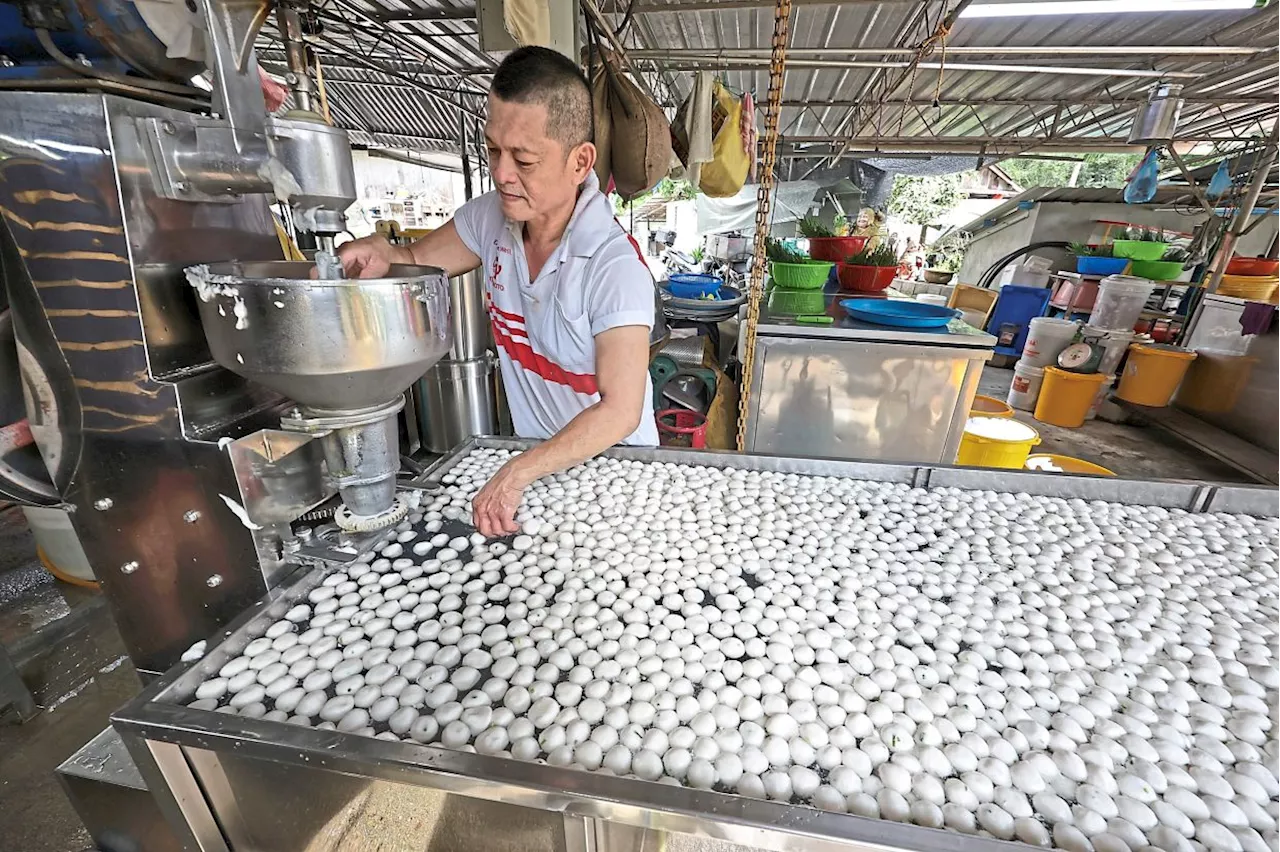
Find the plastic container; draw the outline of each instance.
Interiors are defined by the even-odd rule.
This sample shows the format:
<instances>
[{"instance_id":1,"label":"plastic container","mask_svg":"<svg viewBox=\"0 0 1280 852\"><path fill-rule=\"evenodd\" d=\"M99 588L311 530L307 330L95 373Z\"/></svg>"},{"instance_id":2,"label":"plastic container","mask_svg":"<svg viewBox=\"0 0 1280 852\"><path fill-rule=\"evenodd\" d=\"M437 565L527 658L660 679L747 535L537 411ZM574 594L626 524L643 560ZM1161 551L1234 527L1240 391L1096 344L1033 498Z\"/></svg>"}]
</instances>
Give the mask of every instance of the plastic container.
<instances>
[{"instance_id":1,"label":"plastic container","mask_svg":"<svg viewBox=\"0 0 1280 852\"><path fill-rule=\"evenodd\" d=\"M1088 321L1089 325L1099 329L1132 331L1140 318L1144 307L1157 285L1150 280L1128 276L1110 276L1101 280L1098 296Z\"/></svg>"},{"instance_id":2,"label":"plastic container","mask_svg":"<svg viewBox=\"0 0 1280 852\"><path fill-rule=\"evenodd\" d=\"M98 584L94 573L66 511L56 508L23 506L23 511L36 543L38 559L55 578L71 584L96 588Z\"/></svg>"},{"instance_id":3,"label":"plastic container","mask_svg":"<svg viewBox=\"0 0 1280 852\"><path fill-rule=\"evenodd\" d=\"M945 307L949 297L944 295L924 293L915 296L915 301L932 305Z\"/></svg>"},{"instance_id":4,"label":"plastic container","mask_svg":"<svg viewBox=\"0 0 1280 852\"><path fill-rule=\"evenodd\" d=\"M1106 401L1115 382L1116 374L1108 374L1106 382L1099 386L1098 390L1086 414L1085 419L1087 421L1096 419L1099 410L1102 404Z\"/></svg>"},{"instance_id":5,"label":"plastic container","mask_svg":"<svg viewBox=\"0 0 1280 852\"><path fill-rule=\"evenodd\" d=\"M1077 428L1083 424L1100 386L1106 382L1107 376L1100 374L1085 374L1073 373L1054 367L1045 367L1044 378L1033 416L1039 421L1064 428Z\"/></svg>"},{"instance_id":6,"label":"plastic container","mask_svg":"<svg viewBox=\"0 0 1280 852\"><path fill-rule=\"evenodd\" d=\"M857 266L844 263L836 265L840 288L845 291L856 292L869 292L878 293L888 288L892 283L897 271L897 266L886 267Z\"/></svg>"},{"instance_id":7,"label":"plastic container","mask_svg":"<svg viewBox=\"0 0 1280 852\"><path fill-rule=\"evenodd\" d=\"M715 276L687 273L679 273L668 277L668 288L672 295L678 298L691 299L700 299L705 297L718 295L720 288L723 284L723 280Z\"/></svg>"},{"instance_id":8,"label":"plastic container","mask_svg":"<svg viewBox=\"0 0 1280 852\"><path fill-rule=\"evenodd\" d=\"M869 238L862 236L809 238L809 256L815 260L819 260L843 263L849 257L859 254L864 248Z\"/></svg>"},{"instance_id":9,"label":"plastic container","mask_svg":"<svg viewBox=\"0 0 1280 852\"><path fill-rule=\"evenodd\" d=\"M686 409L665 409L655 413L657 428L660 434L660 445L701 449L706 448L706 415Z\"/></svg>"},{"instance_id":10,"label":"plastic container","mask_svg":"<svg viewBox=\"0 0 1280 852\"><path fill-rule=\"evenodd\" d=\"M1131 240L1115 240L1112 244L1114 258L1126 258L1134 260L1157 261L1163 256L1168 247L1168 243Z\"/></svg>"},{"instance_id":11,"label":"plastic container","mask_svg":"<svg viewBox=\"0 0 1280 852\"><path fill-rule=\"evenodd\" d=\"M988 417L1011 418L1015 416L1013 410L1008 404L990 396L982 395L976 395L970 407L969 413L971 417Z\"/></svg>"},{"instance_id":12,"label":"plastic container","mask_svg":"<svg viewBox=\"0 0 1280 852\"><path fill-rule=\"evenodd\" d=\"M1067 278L1061 278L1056 281L1050 303L1052 307L1058 308L1071 314L1087 313L1091 311L1097 298L1099 282L1095 280L1082 280Z\"/></svg>"},{"instance_id":13,"label":"plastic container","mask_svg":"<svg viewBox=\"0 0 1280 852\"><path fill-rule=\"evenodd\" d=\"M1031 366L1019 361L1014 368L1014 374L1007 399L1008 405L1016 409L1026 411L1034 411L1041 389L1044 376L1044 368Z\"/></svg>"},{"instance_id":14,"label":"plastic container","mask_svg":"<svg viewBox=\"0 0 1280 852\"><path fill-rule=\"evenodd\" d=\"M1132 344L1129 348L1129 355L1115 396L1132 403L1154 407L1167 406L1197 355L1194 351L1162 344Z\"/></svg>"},{"instance_id":15,"label":"plastic container","mask_svg":"<svg viewBox=\"0 0 1280 852\"><path fill-rule=\"evenodd\" d=\"M770 262L770 275L776 286L786 289L799 290L821 289L827 281L833 263L825 261L812 261L808 263L788 263Z\"/></svg>"},{"instance_id":16,"label":"plastic container","mask_svg":"<svg viewBox=\"0 0 1280 852\"><path fill-rule=\"evenodd\" d=\"M1115 374L1120 362L1136 334L1131 330L1108 330L1086 325L1081 331L1081 336L1083 340L1094 342L1103 348L1104 352L1102 359L1096 371L1105 374Z\"/></svg>"},{"instance_id":17,"label":"plastic container","mask_svg":"<svg viewBox=\"0 0 1280 852\"><path fill-rule=\"evenodd\" d=\"M1262 277L1231 275L1224 275L1217 291L1218 295L1228 296L1252 301L1267 302L1272 302L1278 286L1280 282L1274 277Z\"/></svg>"},{"instance_id":18,"label":"plastic container","mask_svg":"<svg viewBox=\"0 0 1280 852\"><path fill-rule=\"evenodd\" d=\"M1066 319L1047 317L1037 317L1030 320L1028 334L1022 350L1021 363L1028 367L1042 367L1054 365L1058 356L1074 338L1079 328L1079 323Z\"/></svg>"},{"instance_id":19,"label":"plastic container","mask_svg":"<svg viewBox=\"0 0 1280 852\"><path fill-rule=\"evenodd\" d=\"M1280 273L1280 260L1258 257L1235 257L1229 261L1226 271L1228 275L1274 277Z\"/></svg>"},{"instance_id":20,"label":"plastic container","mask_svg":"<svg viewBox=\"0 0 1280 852\"><path fill-rule=\"evenodd\" d=\"M1113 257L1076 256L1076 271L1081 275L1104 276L1123 273L1129 262L1129 258Z\"/></svg>"},{"instance_id":21,"label":"plastic container","mask_svg":"<svg viewBox=\"0 0 1280 852\"><path fill-rule=\"evenodd\" d=\"M1028 457L1024 467L1031 471L1114 477L1114 472L1095 464L1072 457L1053 454L1036 454Z\"/></svg>"},{"instance_id":22,"label":"plastic container","mask_svg":"<svg viewBox=\"0 0 1280 852\"><path fill-rule=\"evenodd\" d=\"M1183 261L1165 261L1161 260L1147 261L1134 260L1130 268L1130 274L1136 277L1145 278L1155 281L1172 281L1178 279L1183 271Z\"/></svg>"},{"instance_id":23,"label":"plastic container","mask_svg":"<svg viewBox=\"0 0 1280 852\"><path fill-rule=\"evenodd\" d=\"M1190 366L1177 392L1176 401L1179 406L1200 412L1223 413L1232 410L1245 386L1258 359L1247 355L1199 349L1195 360Z\"/></svg>"},{"instance_id":24,"label":"plastic container","mask_svg":"<svg viewBox=\"0 0 1280 852\"><path fill-rule=\"evenodd\" d=\"M997 336L998 341L995 350L997 354L1016 357L1022 354L1029 332L1029 324L1045 312L1051 295L1049 289L1033 286L1009 285L1000 289L998 299L987 323L988 332Z\"/></svg>"},{"instance_id":25,"label":"plastic container","mask_svg":"<svg viewBox=\"0 0 1280 852\"><path fill-rule=\"evenodd\" d=\"M966 424L957 456L957 464L969 466L1021 469L1025 463L1032 447L1040 443L1039 433L1032 427L1013 419L986 417L970 417Z\"/></svg>"}]
</instances>

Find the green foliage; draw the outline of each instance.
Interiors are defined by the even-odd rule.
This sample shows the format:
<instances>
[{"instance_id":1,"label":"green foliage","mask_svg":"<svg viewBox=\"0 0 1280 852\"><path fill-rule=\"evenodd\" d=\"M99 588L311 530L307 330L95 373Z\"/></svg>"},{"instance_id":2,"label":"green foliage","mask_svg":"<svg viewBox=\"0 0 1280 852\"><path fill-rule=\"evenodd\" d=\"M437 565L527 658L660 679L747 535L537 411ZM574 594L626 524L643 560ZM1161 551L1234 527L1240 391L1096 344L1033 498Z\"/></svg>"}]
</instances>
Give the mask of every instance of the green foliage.
<instances>
[{"instance_id":1,"label":"green foliage","mask_svg":"<svg viewBox=\"0 0 1280 852\"><path fill-rule=\"evenodd\" d=\"M897 266L899 255L896 241L887 240L872 248L867 248L858 254L849 257L845 260L849 265L860 266L883 267Z\"/></svg>"},{"instance_id":2,"label":"green foliage","mask_svg":"<svg viewBox=\"0 0 1280 852\"><path fill-rule=\"evenodd\" d=\"M785 242L770 238L766 238L766 255L769 261L781 263L805 263L810 259L802 252Z\"/></svg>"},{"instance_id":3,"label":"green foliage","mask_svg":"<svg viewBox=\"0 0 1280 852\"><path fill-rule=\"evenodd\" d=\"M668 177L663 177L653 189L637 196L629 202L624 201L621 197L615 194L613 200L615 214L621 214L631 209L639 207L651 199L656 198L668 201L685 200L696 198L696 188L686 180L674 180Z\"/></svg>"},{"instance_id":4,"label":"green foliage","mask_svg":"<svg viewBox=\"0 0 1280 852\"><path fill-rule=\"evenodd\" d=\"M965 191L960 188L964 177L960 173L936 176L915 176L899 175L895 180L887 206L887 213L911 223L921 225L935 225L961 202L967 198Z\"/></svg>"},{"instance_id":5,"label":"green foliage","mask_svg":"<svg viewBox=\"0 0 1280 852\"><path fill-rule=\"evenodd\" d=\"M806 216L798 221L797 226L802 236L806 238L828 238L836 236L835 231L825 225L815 217L811 216Z\"/></svg>"},{"instance_id":6,"label":"green foliage","mask_svg":"<svg viewBox=\"0 0 1280 852\"><path fill-rule=\"evenodd\" d=\"M1087 244L1076 242L1069 244L1069 252L1073 255L1079 257L1113 257L1113 250L1111 245L1092 246Z\"/></svg>"},{"instance_id":7,"label":"green foliage","mask_svg":"<svg viewBox=\"0 0 1280 852\"><path fill-rule=\"evenodd\" d=\"M958 272L963 262L964 256L972 239L972 235L965 231L957 230L949 233L944 237L935 242L931 248L930 258L932 262L930 268L951 272Z\"/></svg>"},{"instance_id":8,"label":"green foliage","mask_svg":"<svg viewBox=\"0 0 1280 852\"><path fill-rule=\"evenodd\" d=\"M1103 187L1120 188L1124 186L1129 175L1141 160L1141 154L1120 154L1094 153L1084 155L1080 173L1076 182L1077 187ZM1038 187L1058 187L1067 186L1076 163L1014 158L1001 162L998 166L1016 182L1025 188Z\"/></svg>"}]
</instances>

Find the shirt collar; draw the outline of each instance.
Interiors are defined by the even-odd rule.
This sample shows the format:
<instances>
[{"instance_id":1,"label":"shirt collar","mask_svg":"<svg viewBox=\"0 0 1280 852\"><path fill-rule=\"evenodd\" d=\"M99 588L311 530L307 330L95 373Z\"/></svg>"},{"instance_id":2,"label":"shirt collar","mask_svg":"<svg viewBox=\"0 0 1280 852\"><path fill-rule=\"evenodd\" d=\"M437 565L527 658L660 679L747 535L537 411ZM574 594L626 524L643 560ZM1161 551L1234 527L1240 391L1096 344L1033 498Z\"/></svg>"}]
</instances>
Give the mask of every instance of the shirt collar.
<instances>
[{"instance_id":1,"label":"shirt collar","mask_svg":"<svg viewBox=\"0 0 1280 852\"><path fill-rule=\"evenodd\" d=\"M600 191L598 178L593 170L588 173L575 204L575 208L557 251L563 256L590 257L600 248L609 233L608 224L612 223L613 218L608 206L608 198ZM523 224L507 219L506 224L513 237L522 238Z\"/></svg>"}]
</instances>

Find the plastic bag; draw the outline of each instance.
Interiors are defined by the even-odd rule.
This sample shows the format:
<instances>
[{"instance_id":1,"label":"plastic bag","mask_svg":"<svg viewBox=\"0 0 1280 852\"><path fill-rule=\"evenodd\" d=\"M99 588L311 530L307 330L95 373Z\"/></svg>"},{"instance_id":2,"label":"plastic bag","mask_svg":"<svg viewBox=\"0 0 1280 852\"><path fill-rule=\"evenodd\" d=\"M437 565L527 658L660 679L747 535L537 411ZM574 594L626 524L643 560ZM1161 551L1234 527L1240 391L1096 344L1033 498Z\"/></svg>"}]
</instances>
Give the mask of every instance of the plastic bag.
<instances>
[{"instance_id":1,"label":"plastic bag","mask_svg":"<svg viewBox=\"0 0 1280 852\"><path fill-rule=\"evenodd\" d=\"M713 96L716 106L715 111L718 117L721 113L724 117L717 127L713 118L714 160L702 166L699 187L706 195L713 197L732 197L744 186L750 164L750 159L743 147L741 126L742 102L731 94L724 86L717 82Z\"/></svg>"},{"instance_id":2,"label":"plastic bag","mask_svg":"<svg viewBox=\"0 0 1280 852\"><path fill-rule=\"evenodd\" d=\"M1224 159L1220 163L1209 183L1207 190L1207 196L1209 199L1216 200L1222 197L1232 186L1232 181L1230 171L1228 164L1228 160Z\"/></svg>"},{"instance_id":3,"label":"plastic bag","mask_svg":"<svg viewBox=\"0 0 1280 852\"><path fill-rule=\"evenodd\" d=\"M1158 186L1158 166L1156 152L1153 148L1148 153L1127 184L1123 195L1125 203L1134 204L1147 203L1155 197Z\"/></svg>"}]
</instances>

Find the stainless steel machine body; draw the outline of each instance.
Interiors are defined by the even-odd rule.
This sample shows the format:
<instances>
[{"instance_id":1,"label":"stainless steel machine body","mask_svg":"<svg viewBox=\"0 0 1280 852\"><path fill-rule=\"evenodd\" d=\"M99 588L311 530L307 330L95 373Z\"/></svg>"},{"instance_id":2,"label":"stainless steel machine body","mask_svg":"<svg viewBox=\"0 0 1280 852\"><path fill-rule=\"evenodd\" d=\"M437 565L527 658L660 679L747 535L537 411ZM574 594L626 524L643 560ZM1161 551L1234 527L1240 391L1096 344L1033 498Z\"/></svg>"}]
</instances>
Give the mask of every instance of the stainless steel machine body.
<instances>
[{"instance_id":1,"label":"stainless steel machine body","mask_svg":"<svg viewBox=\"0 0 1280 852\"><path fill-rule=\"evenodd\" d=\"M800 324L789 316L763 311L758 328L751 401L746 430L746 449L751 452L917 463L953 464L984 364L992 358L996 338L956 320L946 329L891 328L853 320L836 303L847 295L828 295L828 312L840 316L830 325Z\"/></svg>"},{"instance_id":2,"label":"stainless steel machine body","mask_svg":"<svg viewBox=\"0 0 1280 852\"><path fill-rule=\"evenodd\" d=\"M329 564L350 559L363 543L353 540L345 553L310 544L297 557L317 567L302 568L214 641L206 657L189 669L175 668L112 719L173 827L189 847L204 850L408 849L637 850L663 845L670 850L915 850L1003 852L1031 847L799 806L400 742L395 742L192 709L176 702L188 700L195 688L321 582ZM1277 511L1276 490L1185 482L1147 482L998 470L869 463L696 451L618 448L605 454L618 458L849 477L933 487L956 487L1172 507L1194 512L1235 512L1274 517ZM481 438L467 441L412 485L432 489L472 447L529 448L531 440Z\"/></svg>"},{"instance_id":3,"label":"stainless steel machine body","mask_svg":"<svg viewBox=\"0 0 1280 852\"><path fill-rule=\"evenodd\" d=\"M445 278L435 270L395 270L382 281L314 281L308 264L260 267L283 256L270 202L288 203L293 222L330 247L356 194L347 135L306 111L267 117L252 44L260 5L232 0L198 0L195 8L204 26L204 56L213 74L213 104L207 116L111 95L0 91L0 276L4 284L0 330L12 329L5 414L27 418L0 424L0 443L21 444L14 464L0 465L0 492L20 502L64 504L107 596L130 654L139 670L158 673L256 599L279 577L295 541L289 523L339 490L356 518L393 515L399 448L395 419L407 387L450 348ZM214 270L206 288L188 287L182 270L193 265Z\"/></svg>"}]
</instances>

